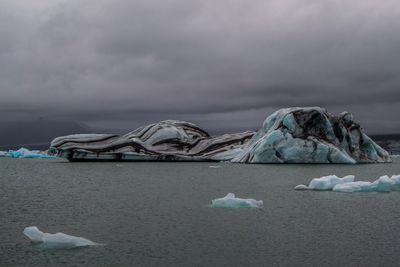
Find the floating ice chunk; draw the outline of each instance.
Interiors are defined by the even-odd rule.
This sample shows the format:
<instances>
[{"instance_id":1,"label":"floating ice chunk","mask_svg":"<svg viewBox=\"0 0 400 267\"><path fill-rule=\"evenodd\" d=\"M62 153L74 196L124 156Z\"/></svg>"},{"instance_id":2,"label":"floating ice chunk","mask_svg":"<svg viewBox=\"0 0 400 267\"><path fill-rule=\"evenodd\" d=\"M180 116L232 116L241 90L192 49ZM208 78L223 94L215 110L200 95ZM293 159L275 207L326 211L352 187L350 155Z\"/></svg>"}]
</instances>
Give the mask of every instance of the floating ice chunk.
<instances>
[{"instance_id":1,"label":"floating ice chunk","mask_svg":"<svg viewBox=\"0 0 400 267\"><path fill-rule=\"evenodd\" d=\"M8 154L7 153L6 151L0 151L0 157L4 157Z\"/></svg>"},{"instance_id":2,"label":"floating ice chunk","mask_svg":"<svg viewBox=\"0 0 400 267\"><path fill-rule=\"evenodd\" d=\"M379 177L376 181L374 181L371 185L371 187L372 191L381 192L388 192L392 191L393 187L393 185L394 187L396 182L387 176L387 175Z\"/></svg>"},{"instance_id":3,"label":"floating ice chunk","mask_svg":"<svg viewBox=\"0 0 400 267\"><path fill-rule=\"evenodd\" d=\"M32 151L25 148L21 148L17 150L9 150L6 154L5 156L13 158L56 158L53 156L51 156L42 151L36 150L32 150Z\"/></svg>"},{"instance_id":4,"label":"floating ice chunk","mask_svg":"<svg viewBox=\"0 0 400 267\"><path fill-rule=\"evenodd\" d=\"M222 166L218 165L211 165L207 167L211 168L219 168Z\"/></svg>"},{"instance_id":5,"label":"floating ice chunk","mask_svg":"<svg viewBox=\"0 0 400 267\"><path fill-rule=\"evenodd\" d=\"M309 187L305 185L301 184L294 187L296 188L293 189L298 190L309 190Z\"/></svg>"},{"instance_id":6,"label":"floating ice chunk","mask_svg":"<svg viewBox=\"0 0 400 267\"><path fill-rule=\"evenodd\" d=\"M353 182L341 184L336 185L332 190L338 192L345 192L349 193L354 192L369 191L372 183L367 181L355 181L357 182Z\"/></svg>"},{"instance_id":7,"label":"floating ice chunk","mask_svg":"<svg viewBox=\"0 0 400 267\"><path fill-rule=\"evenodd\" d=\"M352 175L347 176L340 178L335 175L331 175L313 179L312 180L309 185L310 186L299 185L294 188L296 190L331 190L337 192L345 192L349 193L356 192L383 192L400 191L400 175L393 175L390 177L386 175L379 178L373 182L365 181L354 181L354 176Z\"/></svg>"},{"instance_id":8,"label":"floating ice chunk","mask_svg":"<svg viewBox=\"0 0 400 267\"><path fill-rule=\"evenodd\" d=\"M375 182L361 181L347 183L335 186L332 191L341 192L349 192L347 193L356 192L387 192L396 191L400 190L400 175L393 175L390 179L387 175L379 177Z\"/></svg>"},{"instance_id":9,"label":"floating ice chunk","mask_svg":"<svg viewBox=\"0 0 400 267\"><path fill-rule=\"evenodd\" d=\"M58 248L69 248L89 246L98 245L98 244L91 241L87 239L81 237L77 237L61 233L52 234L48 233L44 233L35 226L31 226L25 228L23 233L34 243L41 243L47 247Z\"/></svg>"},{"instance_id":10,"label":"floating ice chunk","mask_svg":"<svg viewBox=\"0 0 400 267\"><path fill-rule=\"evenodd\" d=\"M297 190L307 190L305 189L314 190L332 190L336 185L346 183L352 182L354 181L354 177L353 175L349 175L342 178L340 178L335 175L327 175L329 176L325 176L318 178L316 178L312 179L308 186L303 185L299 185L294 188Z\"/></svg>"},{"instance_id":11,"label":"floating ice chunk","mask_svg":"<svg viewBox=\"0 0 400 267\"><path fill-rule=\"evenodd\" d=\"M228 193L225 197L217 199L212 200L212 207L215 208L259 208L263 206L263 201L261 200L258 201L254 199L246 199L236 198L234 193Z\"/></svg>"},{"instance_id":12,"label":"floating ice chunk","mask_svg":"<svg viewBox=\"0 0 400 267\"><path fill-rule=\"evenodd\" d=\"M315 190L328 190L332 189L335 185L340 184L346 183L355 181L354 180L354 176L353 175L349 175L342 178L340 178L335 175L331 175L323 177L319 178L316 178L311 181L309 185L309 188Z\"/></svg>"},{"instance_id":13,"label":"floating ice chunk","mask_svg":"<svg viewBox=\"0 0 400 267\"><path fill-rule=\"evenodd\" d=\"M392 190L396 191L400 191L400 175L392 175L390 179L395 183L392 186Z\"/></svg>"},{"instance_id":14,"label":"floating ice chunk","mask_svg":"<svg viewBox=\"0 0 400 267\"><path fill-rule=\"evenodd\" d=\"M31 227L26 227L24 230L24 234L33 242L37 243L39 242L43 242L43 237L44 233L39 230L36 226L29 226Z\"/></svg>"}]
</instances>

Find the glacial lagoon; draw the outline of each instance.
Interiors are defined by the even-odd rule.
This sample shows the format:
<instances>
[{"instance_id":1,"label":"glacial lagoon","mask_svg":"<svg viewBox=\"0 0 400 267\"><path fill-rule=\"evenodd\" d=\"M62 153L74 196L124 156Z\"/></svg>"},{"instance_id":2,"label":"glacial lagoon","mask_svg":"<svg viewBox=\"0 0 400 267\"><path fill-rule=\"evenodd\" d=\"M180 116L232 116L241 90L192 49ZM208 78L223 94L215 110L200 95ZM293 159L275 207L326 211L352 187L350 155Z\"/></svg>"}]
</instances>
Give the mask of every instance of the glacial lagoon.
<instances>
[{"instance_id":1,"label":"glacial lagoon","mask_svg":"<svg viewBox=\"0 0 400 267\"><path fill-rule=\"evenodd\" d=\"M381 175L400 174L400 158L394 158L393 163L348 165L273 164L257 165L197 162L142 162L70 163L65 160L0 158L0 196L1 200L0 219L1 225L0 266L232 266L348 266L356 264L360 266L397 266L400 261L400 233L399 229L400 213L400 192L382 193L341 193L329 191L297 191L293 188L299 184L308 184L312 178L335 174L341 177L351 174L364 181L372 181ZM49 233L61 232L90 239L104 245L75 249L47 249L31 244L23 233L24 227L35 225ZM258 209L214 209L210 207L212 199L224 196L231 191L241 197L263 200L264 206Z\"/></svg>"}]
</instances>

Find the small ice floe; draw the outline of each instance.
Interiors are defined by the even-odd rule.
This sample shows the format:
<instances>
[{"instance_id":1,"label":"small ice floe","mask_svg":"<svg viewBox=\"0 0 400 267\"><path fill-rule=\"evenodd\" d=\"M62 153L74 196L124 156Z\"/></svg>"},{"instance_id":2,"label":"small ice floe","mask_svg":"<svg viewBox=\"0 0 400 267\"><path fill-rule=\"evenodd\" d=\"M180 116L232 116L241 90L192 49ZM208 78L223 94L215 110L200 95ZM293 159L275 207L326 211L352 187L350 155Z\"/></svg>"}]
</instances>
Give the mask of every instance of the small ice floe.
<instances>
[{"instance_id":1,"label":"small ice floe","mask_svg":"<svg viewBox=\"0 0 400 267\"><path fill-rule=\"evenodd\" d=\"M48 233L44 233L35 226L31 226L25 228L23 232L33 243L39 243L45 248L72 248L90 246L98 245L98 244L87 239L81 237L77 237L61 233L52 234Z\"/></svg>"},{"instance_id":2,"label":"small ice floe","mask_svg":"<svg viewBox=\"0 0 400 267\"><path fill-rule=\"evenodd\" d=\"M296 190L309 190L310 188L308 186L301 184L296 186L293 188Z\"/></svg>"},{"instance_id":3,"label":"small ice floe","mask_svg":"<svg viewBox=\"0 0 400 267\"><path fill-rule=\"evenodd\" d=\"M6 151L0 151L0 157L4 157L8 154L7 153Z\"/></svg>"},{"instance_id":4,"label":"small ice floe","mask_svg":"<svg viewBox=\"0 0 400 267\"><path fill-rule=\"evenodd\" d=\"M219 168L222 166L218 165L211 165L207 167L211 168Z\"/></svg>"},{"instance_id":5,"label":"small ice floe","mask_svg":"<svg viewBox=\"0 0 400 267\"><path fill-rule=\"evenodd\" d=\"M261 200L258 201L254 199L246 199L236 198L234 193L228 193L225 197L217 199L212 200L212 207L215 208L259 208L263 206L263 201Z\"/></svg>"},{"instance_id":6,"label":"small ice floe","mask_svg":"<svg viewBox=\"0 0 400 267\"><path fill-rule=\"evenodd\" d=\"M297 190L331 190L337 192L344 192L348 193L359 192L383 192L400 191L400 175L393 175L390 177L386 175L379 178L373 182L365 181L354 181L354 176L350 175L342 178L339 178L333 175L312 179L309 186L299 185L294 188ZM337 180L337 178L341 180Z\"/></svg>"},{"instance_id":7,"label":"small ice floe","mask_svg":"<svg viewBox=\"0 0 400 267\"><path fill-rule=\"evenodd\" d=\"M400 155L398 154L394 154L390 156L393 158L400 158Z\"/></svg>"},{"instance_id":8,"label":"small ice floe","mask_svg":"<svg viewBox=\"0 0 400 267\"><path fill-rule=\"evenodd\" d=\"M298 190L332 190L336 185L341 184L352 182L353 182L355 177L352 175L345 176L341 178L335 175L327 175L329 176L325 176L318 178L316 178L312 179L308 186L304 185L298 185L293 189Z\"/></svg>"},{"instance_id":9,"label":"small ice floe","mask_svg":"<svg viewBox=\"0 0 400 267\"><path fill-rule=\"evenodd\" d=\"M53 156L51 156L46 153L47 152L36 150L30 150L25 148L21 148L17 150L9 150L5 155L5 157L18 158L56 158Z\"/></svg>"}]
</instances>

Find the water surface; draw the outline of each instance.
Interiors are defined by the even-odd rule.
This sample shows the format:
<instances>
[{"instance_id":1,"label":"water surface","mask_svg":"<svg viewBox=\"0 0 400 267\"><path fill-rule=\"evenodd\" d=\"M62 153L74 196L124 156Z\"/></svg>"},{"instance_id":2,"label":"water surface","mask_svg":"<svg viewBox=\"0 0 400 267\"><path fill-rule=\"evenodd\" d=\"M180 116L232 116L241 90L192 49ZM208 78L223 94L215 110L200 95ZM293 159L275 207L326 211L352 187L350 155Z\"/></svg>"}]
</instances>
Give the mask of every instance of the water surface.
<instances>
[{"instance_id":1,"label":"water surface","mask_svg":"<svg viewBox=\"0 0 400 267\"><path fill-rule=\"evenodd\" d=\"M331 192L293 191L295 185L308 182L312 178L330 174L342 175L355 174L357 180L373 180L383 174L400 174L400 159L391 164L347 165L252 165L221 163L158 163L154 162L130 163L70 163L59 160L23 160L0 158L0 266L398 266L400 261L400 192L384 193L360 193L350 194ZM59 231L76 236L81 236L107 245L69 250L44 250L32 245L22 233L25 226L35 225L44 231L54 233ZM264 200L264 208L253 210L235 210L213 209L209 207L212 199L225 196L229 191L240 197ZM210 165L220 165L220 168L209 168Z\"/></svg>"}]
</instances>

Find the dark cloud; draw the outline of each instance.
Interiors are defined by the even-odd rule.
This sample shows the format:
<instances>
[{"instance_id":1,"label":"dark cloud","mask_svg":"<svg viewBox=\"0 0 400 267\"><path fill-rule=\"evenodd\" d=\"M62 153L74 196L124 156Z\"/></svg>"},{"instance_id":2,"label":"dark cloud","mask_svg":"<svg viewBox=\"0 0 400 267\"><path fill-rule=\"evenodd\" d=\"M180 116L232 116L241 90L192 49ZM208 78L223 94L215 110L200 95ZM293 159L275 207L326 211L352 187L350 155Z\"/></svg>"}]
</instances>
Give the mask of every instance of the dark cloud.
<instances>
[{"instance_id":1,"label":"dark cloud","mask_svg":"<svg viewBox=\"0 0 400 267\"><path fill-rule=\"evenodd\" d=\"M101 128L130 128L163 119L173 118L193 121L211 130L230 130L257 129L267 115L278 108L292 106L323 106L334 112L351 110L369 132L400 132L400 126L396 115L400 101L400 34L400 2L391 0L380 3L371 0L341 1L292 1L288 0L264 1L259 0L207 1L150 0L146 1L77 1L7 1L0 2L0 119L48 117L52 119L74 120Z\"/></svg>"}]
</instances>

